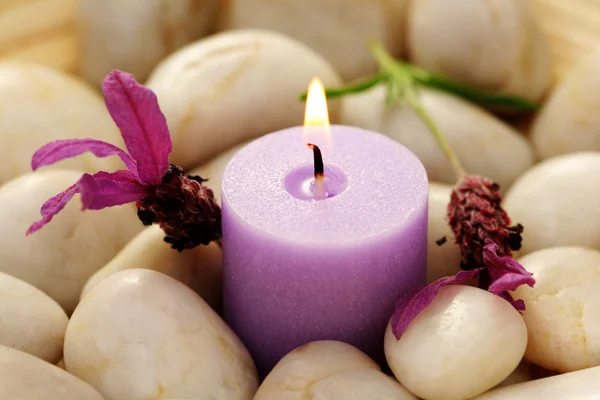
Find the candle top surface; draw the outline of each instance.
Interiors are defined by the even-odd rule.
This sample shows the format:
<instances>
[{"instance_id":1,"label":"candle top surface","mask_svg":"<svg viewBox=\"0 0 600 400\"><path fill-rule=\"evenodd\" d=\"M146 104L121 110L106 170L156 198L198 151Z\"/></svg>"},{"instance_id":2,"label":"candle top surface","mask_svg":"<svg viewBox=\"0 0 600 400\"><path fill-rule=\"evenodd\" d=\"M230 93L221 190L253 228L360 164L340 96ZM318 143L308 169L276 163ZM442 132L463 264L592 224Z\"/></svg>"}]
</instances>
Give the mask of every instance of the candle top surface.
<instances>
[{"instance_id":1,"label":"candle top surface","mask_svg":"<svg viewBox=\"0 0 600 400\"><path fill-rule=\"evenodd\" d=\"M241 223L245 223L261 234L274 236L281 240L314 245L336 243L345 244L369 239L397 231L414 215L427 208L428 184L426 172L422 164L411 151L384 135L352 127L331 125L331 146L322 146L326 178L333 181L330 187L330 197L324 199L302 198L302 194L294 193L294 185L300 186L313 172L313 153L308 147L303 127L295 127L269 134L252 142L238 152L228 164L222 179L222 199L224 208L237 215Z\"/></svg>"}]
</instances>

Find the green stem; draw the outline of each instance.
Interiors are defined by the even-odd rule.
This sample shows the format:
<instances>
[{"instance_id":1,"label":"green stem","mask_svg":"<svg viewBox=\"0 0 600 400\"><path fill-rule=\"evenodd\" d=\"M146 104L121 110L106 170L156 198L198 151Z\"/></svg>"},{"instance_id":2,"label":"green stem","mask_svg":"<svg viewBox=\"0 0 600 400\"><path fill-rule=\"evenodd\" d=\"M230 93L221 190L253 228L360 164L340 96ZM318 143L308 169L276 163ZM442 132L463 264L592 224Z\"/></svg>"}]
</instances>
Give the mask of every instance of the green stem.
<instances>
[{"instance_id":1,"label":"green stem","mask_svg":"<svg viewBox=\"0 0 600 400\"><path fill-rule=\"evenodd\" d=\"M384 76L381 74L377 74L359 81L348 84L340 87L334 88L330 88L326 89L326 97L331 98L342 97L348 94L359 93L369 89L377 85L384 80ZM299 96L299 100L306 101L307 95L306 91Z\"/></svg>"},{"instance_id":2,"label":"green stem","mask_svg":"<svg viewBox=\"0 0 600 400\"><path fill-rule=\"evenodd\" d=\"M491 93L474 89L470 87L448 79L440 75L434 74L416 66L403 63L415 80L421 85L451 93L470 101L476 103L492 106L515 108L533 112L539 110L539 105L527 99L515 96Z\"/></svg>"},{"instance_id":3,"label":"green stem","mask_svg":"<svg viewBox=\"0 0 600 400\"><path fill-rule=\"evenodd\" d=\"M392 99L393 100L406 100L413 110L431 132L450 163L458 180L462 179L465 174L465 171L453 150L442 133L421 104L415 85L415 80L410 71L405 64L399 63L378 43L372 43L370 47L373 55L379 64L382 72L390 77L389 81L397 93L399 85L402 88L401 93L402 98Z\"/></svg>"}]
</instances>

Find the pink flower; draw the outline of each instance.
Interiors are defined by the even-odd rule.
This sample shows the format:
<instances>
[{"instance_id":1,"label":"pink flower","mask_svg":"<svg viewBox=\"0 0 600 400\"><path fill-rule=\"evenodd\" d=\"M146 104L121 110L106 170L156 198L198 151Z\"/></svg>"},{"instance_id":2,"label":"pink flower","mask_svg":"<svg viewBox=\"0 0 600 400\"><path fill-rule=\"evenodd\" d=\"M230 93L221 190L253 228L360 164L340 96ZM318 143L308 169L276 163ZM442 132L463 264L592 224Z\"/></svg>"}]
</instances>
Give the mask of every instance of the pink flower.
<instances>
[{"instance_id":1,"label":"pink flower","mask_svg":"<svg viewBox=\"0 0 600 400\"><path fill-rule=\"evenodd\" d=\"M525 303L521 300L514 300L509 292L524 284L532 287L535 283L532 274L511 257L511 250L519 250L521 243L522 226L509 227L510 219L501 206L501 198L498 185L483 177L467 176L453 190L448 208L449 223L455 235L456 242L460 246L462 258L461 271L452 277L444 277L424 287L413 290L398 301L391 322L394 335L398 340L414 318L433 301L440 288L452 284L465 282L479 276L481 287L507 300L518 310L525 310Z\"/></svg>"},{"instance_id":2,"label":"pink flower","mask_svg":"<svg viewBox=\"0 0 600 400\"><path fill-rule=\"evenodd\" d=\"M112 144L89 138L54 141L42 147L32 156L32 170L90 151L98 157L119 156L127 169L114 172L101 171L92 175L86 173L73 185L44 203L41 209L42 219L32 224L26 234L34 233L52 220L55 215L60 212L75 194L81 193L82 210L97 210L136 201L140 218L144 224L159 223L168 236L164 239L179 251L220 239L220 209L216 204L211 190L202 186L203 179L199 177L184 177L181 168L169 164L169 155L173 149L166 120L159 107L155 94L149 89L137 83L132 75L119 71L112 71L103 82L103 91L108 111L119 128L128 151L124 151Z\"/></svg>"}]
</instances>

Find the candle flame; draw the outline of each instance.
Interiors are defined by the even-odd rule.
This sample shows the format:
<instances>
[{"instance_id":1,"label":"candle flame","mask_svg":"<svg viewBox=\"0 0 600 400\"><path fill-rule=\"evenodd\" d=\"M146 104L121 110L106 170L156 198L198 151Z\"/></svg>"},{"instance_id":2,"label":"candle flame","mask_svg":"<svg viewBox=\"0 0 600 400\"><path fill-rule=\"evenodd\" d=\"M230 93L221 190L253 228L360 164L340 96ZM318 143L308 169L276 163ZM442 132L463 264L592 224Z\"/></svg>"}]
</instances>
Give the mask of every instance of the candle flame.
<instances>
[{"instance_id":1,"label":"candle flame","mask_svg":"<svg viewBox=\"0 0 600 400\"><path fill-rule=\"evenodd\" d=\"M319 78L315 77L310 82L308 90L305 110L303 138L305 142L316 142L323 146L329 147L331 143L331 135L329 125L329 119L327 101L324 86Z\"/></svg>"}]
</instances>

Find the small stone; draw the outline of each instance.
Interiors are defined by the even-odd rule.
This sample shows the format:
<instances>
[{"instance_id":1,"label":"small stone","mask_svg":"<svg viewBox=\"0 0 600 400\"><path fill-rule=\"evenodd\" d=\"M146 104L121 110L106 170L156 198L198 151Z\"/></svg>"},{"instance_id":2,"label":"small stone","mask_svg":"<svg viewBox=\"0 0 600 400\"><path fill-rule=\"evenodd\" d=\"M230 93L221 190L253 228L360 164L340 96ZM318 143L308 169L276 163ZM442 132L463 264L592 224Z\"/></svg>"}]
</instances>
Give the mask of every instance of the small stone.
<instances>
[{"instance_id":1,"label":"small stone","mask_svg":"<svg viewBox=\"0 0 600 400\"><path fill-rule=\"evenodd\" d=\"M143 228L136 215L135 207L131 204L95 211L81 212L81 203L77 194L59 215L55 216L53 222L42 230L30 236L24 235L32 223L40 219L40 209L46 200L69 187L82 176L83 172L51 169L20 176L0 187L0 215L2 238L0 245L0 271L14 276L37 287L59 303L69 315L78 303L80 293L87 279L105 264Z\"/></svg>"},{"instance_id":2,"label":"small stone","mask_svg":"<svg viewBox=\"0 0 600 400\"><path fill-rule=\"evenodd\" d=\"M252 28L264 29L282 33L302 42L322 55L339 71L344 81L349 81L377 71L377 65L368 48L368 41L374 39L382 42L394 57L401 57L404 52L404 37L406 16L409 0L381 0L375 1L353 0L279 0L275 1L253 0L229 0L221 16L221 29L230 30Z\"/></svg>"},{"instance_id":3,"label":"small stone","mask_svg":"<svg viewBox=\"0 0 600 400\"><path fill-rule=\"evenodd\" d=\"M532 371L532 364L527 361L523 360L513 372L504 380L499 384L495 387L500 387L513 385L533 380Z\"/></svg>"},{"instance_id":4,"label":"small stone","mask_svg":"<svg viewBox=\"0 0 600 400\"><path fill-rule=\"evenodd\" d=\"M169 244L164 241L165 234L157 224L146 228L135 237L110 261L87 281L81 293L81 298L85 297L99 282L117 272L134 268L141 268L156 271L172 277L187 285L197 293L214 309L220 311L222 303L222 284L221 280L222 268L222 253L220 247L213 242L207 246L200 246L180 252L173 250Z\"/></svg>"},{"instance_id":5,"label":"small stone","mask_svg":"<svg viewBox=\"0 0 600 400\"><path fill-rule=\"evenodd\" d=\"M600 194L600 152L584 152L559 156L543 161L524 173L511 187L504 198L503 205L513 221L524 225L522 247L518 254L522 256L540 249L561 246L579 246L600 249L600 208L597 200Z\"/></svg>"},{"instance_id":6,"label":"small stone","mask_svg":"<svg viewBox=\"0 0 600 400\"><path fill-rule=\"evenodd\" d=\"M32 64L3 61L0 65L0 141L0 159L2 163L0 170L0 185L18 176L31 171L31 157L37 149L49 142L56 140L89 137L122 146L122 140L118 129L107 112L101 97L90 87L83 82L51 68ZM96 158L88 153L76 158L62 161L55 166L59 168L71 168L94 173L100 170L116 170L124 166L118 157Z\"/></svg>"},{"instance_id":7,"label":"small stone","mask_svg":"<svg viewBox=\"0 0 600 400\"><path fill-rule=\"evenodd\" d=\"M531 131L531 138L539 158L544 159L567 153L586 151L600 151L600 115L597 111L600 105L600 51L596 51L577 65L565 75L555 88L539 114L537 116Z\"/></svg>"},{"instance_id":8,"label":"small stone","mask_svg":"<svg viewBox=\"0 0 600 400\"><path fill-rule=\"evenodd\" d=\"M82 75L92 83L99 86L106 75L115 68L134 74L139 81L145 81L153 68L165 57L184 45L200 38L213 30L218 0L156 0L152 1L142 0L104 0L99 2L95 0L81 0L79 5L80 31L82 58Z\"/></svg>"},{"instance_id":9,"label":"small stone","mask_svg":"<svg viewBox=\"0 0 600 400\"><path fill-rule=\"evenodd\" d=\"M0 345L9 347L26 352L50 363L57 363L62 357L63 342L68 319L63 309L56 302L34 286L14 277L0 272Z\"/></svg>"},{"instance_id":10,"label":"small stone","mask_svg":"<svg viewBox=\"0 0 600 400\"><path fill-rule=\"evenodd\" d=\"M485 90L518 95L534 100L540 99L550 85L550 54L546 38L540 27L530 2L519 0L484 1L478 0L462 0L449 2L445 0L419 0L411 3L408 14L407 33L409 52L411 61L433 72L442 74L471 86Z\"/></svg>"},{"instance_id":11,"label":"small stone","mask_svg":"<svg viewBox=\"0 0 600 400\"><path fill-rule=\"evenodd\" d=\"M432 89L420 88L419 93L422 106L444 135L468 174L486 176L499 184L501 188L506 188L522 173L534 164L534 154L532 148L526 139L513 128L483 109L458 97ZM347 96L342 99L341 123L383 133L410 149L421 161L425 167L430 181L455 184L457 179L446 157L429 129L409 106L404 104L395 105L390 109L386 103L386 89L383 85L359 94Z\"/></svg>"},{"instance_id":12,"label":"small stone","mask_svg":"<svg viewBox=\"0 0 600 400\"><path fill-rule=\"evenodd\" d=\"M105 400L99 393L86 383L56 366L41 360L29 354L0 345L0 399L7 400Z\"/></svg>"},{"instance_id":13,"label":"small stone","mask_svg":"<svg viewBox=\"0 0 600 400\"><path fill-rule=\"evenodd\" d=\"M548 400L552 399L569 400L593 400L598 398L598 383L600 380L600 366L579 371L531 381L495 389L471 400L524 400L541 399Z\"/></svg>"},{"instance_id":14,"label":"small stone","mask_svg":"<svg viewBox=\"0 0 600 400\"><path fill-rule=\"evenodd\" d=\"M235 145L274 131L301 124L303 119L305 104L298 100L298 96L307 90L308 84L313 77L318 76L326 87L341 85L341 79L327 61L309 48L293 39L274 32L258 30L239 30L220 33L187 45L162 61L153 72L147 84L157 95L161 108L165 115L171 132L174 150L170 161L186 169L200 165ZM332 122L336 120L337 102L329 102Z\"/></svg>"},{"instance_id":15,"label":"small stone","mask_svg":"<svg viewBox=\"0 0 600 400\"><path fill-rule=\"evenodd\" d=\"M286 355L274 368L266 378L253 400L303 400L308 399L339 400L417 400L414 396L405 390L398 382L381 372L377 364L366 355L351 345L335 341L317 341L302 346Z\"/></svg>"},{"instance_id":16,"label":"small stone","mask_svg":"<svg viewBox=\"0 0 600 400\"><path fill-rule=\"evenodd\" d=\"M385 352L387 360L394 374L401 384L414 394L426 400L463 400L477 395L497 385L509 376L522 359L527 343L527 329L519 313L507 301L484 290L468 286L452 285L441 288L433 302L424 309L410 324L398 341L394 335L390 324L385 335Z\"/></svg>"},{"instance_id":17,"label":"small stone","mask_svg":"<svg viewBox=\"0 0 600 400\"><path fill-rule=\"evenodd\" d=\"M257 372L248 352L239 339L215 312L192 290L180 282L166 275L148 269L129 269L114 274L103 280L84 297L73 314L66 332L64 354L67 370L87 382L104 395L106 400L195 399L251 400L258 387Z\"/></svg>"},{"instance_id":18,"label":"small stone","mask_svg":"<svg viewBox=\"0 0 600 400\"><path fill-rule=\"evenodd\" d=\"M461 259L460 248L455 242L454 235L448 223L447 210L450 199L450 195L452 190L452 186L438 183L430 183L429 188L428 229L427 279L429 283L445 276L454 276L460 269ZM440 239L443 243L437 244Z\"/></svg>"},{"instance_id":19,"label":"small stone","mask_svg":"<svg viewBox=\"0 0 600 400\"><path fill-rule=\"evenodd\" d=\"M537 251L520 258L519 262L529 271L533 273L536 283L534 287L521 286L512 294L517 298L524 299L526 308L522 315L528 328L529 338L525 358L530 361L546 369L563 373L600 365L600 315L597 311L600 306L600 251L578 247L557 247Z\"/></svg>"}]
</instances>

